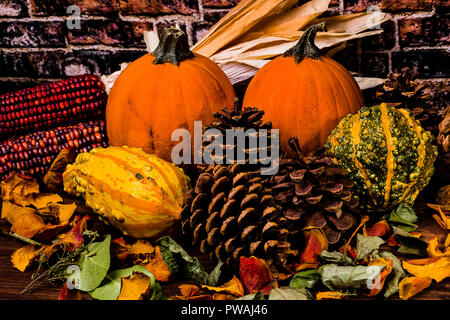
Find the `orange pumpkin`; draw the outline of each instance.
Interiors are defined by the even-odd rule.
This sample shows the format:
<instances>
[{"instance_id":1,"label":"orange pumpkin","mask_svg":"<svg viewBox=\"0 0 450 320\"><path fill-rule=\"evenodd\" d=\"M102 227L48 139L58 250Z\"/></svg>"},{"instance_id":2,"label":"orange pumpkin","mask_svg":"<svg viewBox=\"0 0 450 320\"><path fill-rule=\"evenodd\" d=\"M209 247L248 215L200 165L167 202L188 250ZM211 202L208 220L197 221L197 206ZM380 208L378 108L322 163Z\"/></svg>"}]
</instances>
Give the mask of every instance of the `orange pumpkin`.
<instances>
[{"instance_id":1,"label":"orange pumpkin","mask_svg":"<svg viewBox=\"0 0 450 320\"><path fill-rule=\"evenodd\" d=\"M234 103L235 92L233 87L226 75L213 61L203 56L190 52L185 32L172 27L166 29L161 38L160 44L153 53L147 54L128 65L126 69L119 75L109 95L106 111L107 134L111 145L137 147L164 159L170 161L172 148L179 141L171 141L172 132L178 128L189 129L193 138L194 121L202 121L210 124L214 112L219 111L224 107L232 107Z\"/></svg>"},{"instance_id":2,"label":"orange pumpkin","mask_svg":"<svg viewBox=\"0 0 450 320\"><path fill-rule=\"evenodd\" d=\"M301 148L304 153L312 152L324 145L328 136L337 125L341 119L351 113L357 112L364 104L362 93L358 85L350 73L341 65L328 57L322 56L314 41L317 31L326 31L325 23L320 23L306 30L299 42L282 56L275 58L259 70L248 86L243 102L244 106L254 106L266 112L266 117L272 121L274 129L280 129L280 146L282 151L289 151L288 138L295 136L299 137Z\"/></svg>"}]
</instances>

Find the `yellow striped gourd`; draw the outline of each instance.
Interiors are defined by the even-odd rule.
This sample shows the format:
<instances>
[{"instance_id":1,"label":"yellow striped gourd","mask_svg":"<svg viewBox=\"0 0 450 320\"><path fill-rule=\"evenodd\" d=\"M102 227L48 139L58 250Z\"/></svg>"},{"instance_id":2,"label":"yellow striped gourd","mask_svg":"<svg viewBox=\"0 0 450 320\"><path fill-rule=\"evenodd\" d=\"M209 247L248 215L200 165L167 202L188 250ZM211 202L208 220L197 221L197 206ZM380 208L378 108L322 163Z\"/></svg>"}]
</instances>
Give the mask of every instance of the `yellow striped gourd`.
<instances>
[{"instance_id":1,"label":"yellow striped gourd","mask_svg":"<svg viewBox=\"0 0 450 320\"><path fill-rule=\"evenodd\" d=\"M339 165L349 172L349 176L355 184L360 203L364 203L366 209L372 211L384 211L389 210L401 203L413 205L418 194L428 183L434 171L433 165L437 155L437 148L433 143L434 137L420 126L420 123L413 118L408 110L391 107L384 104L371 107L363 107L358 113L348 116L341 121L328 138L325 147Z\"/></svg>"},{"instance_id":2,"label":"yellow striped gourd","mask_svg":"<svg viewBox=\"0 0 450 320\"><path fill-rule=\"evenodd\" d=\"M110 223L114 227L119 229L125 234L137 238L155 238L169 233L176 222L179 220L185 194L189 187L189 179L182 170L173 164L159 158L155 155L148 154L138 148L120 147L110 147L106 148L96 148L87 153L79 154L73 164L68 165L63 175L64 190L70 194L84 197L87 205L100 215L103 220Z\"/></svg>"}]
</instances>

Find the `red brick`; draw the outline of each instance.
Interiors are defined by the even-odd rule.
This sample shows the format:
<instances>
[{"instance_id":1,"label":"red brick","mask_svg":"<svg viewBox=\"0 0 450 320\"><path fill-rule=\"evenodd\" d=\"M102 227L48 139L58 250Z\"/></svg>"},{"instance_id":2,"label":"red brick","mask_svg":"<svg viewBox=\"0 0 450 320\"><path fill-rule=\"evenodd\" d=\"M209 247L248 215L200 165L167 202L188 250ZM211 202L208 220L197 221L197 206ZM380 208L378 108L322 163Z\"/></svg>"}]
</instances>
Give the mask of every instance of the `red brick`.
<instances>
[{"instance_id":1,"label":"red brick","mask_svg":"<svg viewBox=\"0 0 450 320\"><path fill-rule=\"evenodd\" d=\"M361 71L364 76L376 77L380 77L385 78L388 73L389 59L388 54L379 52L367 53L365 52L361 57Z\"/></svg>"},{"instance_id":2,"label":"red brick","mask_svg":"<svg viewBox=\"0 0 450 320\"><path fill-rule=\"evenodd\" d=\"M408 11L427 10L431 10L433 0L344 0L344 6L346 11L359 12L370 10L371 6L373 6L372 9L377 7L381 10L386 11Z\"/></svg>"},{"instance_id":3,"label":"red brick","mask_svg":"<svg viewBox=\"0 0 450 320\"><path fill-rule=\"evenodd\" d=\"M412 50L396 52L393 52L392 57L392 65L393 71L398 71L405 67L411 67L420 73L419 78L446 78L450 77L450 52L444 49L428 50L420 49L422 50Z\"/></svg>"},{"instance_id":4,"label":"red brick","mask_svg":"<svg viewBox=\"0 0 450 320\"><path fill-rule=\"evenodd\" d=\"M27 8L25 2L26 1L14 0L1 0L0 3L0 17L21 17L28 16Z\"/></svg>"},{"instance_id":5,"label":"red brick","mask_svg":"<svg viewBox=\"0 0 450 320\"><path fill-rule=\"evenodd\" d=\"M46 22L40 21L20 22L15 21L11 22L0 22L0 46L5 47L65 47L65 36L66 30L63 22L55 21Z\"/></svg>"},{"instance_id":6,"label":"red brick","mask_svg":"<svg viewBox=\"0 0 450 320\"><path fill-rule=\"evenodd\" d=\"M6 52L4 51L0 53L0 76L7 77L20 77L43 78L58 78L62 76L62 69L64 61L65 51L61 50L50 50L52 51L26 52Z\"/></svg>"},{"instance_id":7,"label":"red brick","mask_svg":"<svg viewBox=\"0 0 450 320\"><path fill-rule=\"evenodd\" d=\"M96 16L117 14L119 9L118 3L114 0L45 0L31 0L32 7L32 14L40 16L49 16L54 15L59 16L63 16L67 15L67 8L72 5L76 5L80 8L81 14L90 15L96 15Z\"/></svg>"},{"instance_id":8,"label":"red brick","mask_svg":"<svg viewBox=\"0 0 450 320\"><path fill-rule=\"evenodd\" d=\"M152 29L149 22L127 22L119 20L83 20L81 23L81 28L69 30L68 38L70 44L79 44L83 45L92 44L119 45L145 47L145 43L143 39L143 31Z\"/></svg>"},{"instance_id":9,"label":"red brick","mask_svg":"<svg viewBox=\"0 0 450 320\"><path fill-rule=\"evenodd\" d=\"M240 2L240 0L203 0L202 3L203 7L219 8L223 8L230 7L234 6Z\"/></svg>"},{"instance_id":10,"label":"red brick","mask_svg":"<svg viewBox=\"0 0 450 320\"><path fill-rule=\"evenodd\" d=\"M440 44L446 44L450 43L450 36L448 27L449 23L449 16L438 16L427 17L407 18L399 21L399 42L402 47L413 46L434 46Z\"/></svg>"},{"instance_id":11,"label":"red brick","mask_svg":"<svg viewBox=\"0 0 450 320\"><path fill-rule=\"evenodd\" d=\"M388 49L392 49L395 45L395 25L394 21L390 20L383 23L380 27L383 29L383 33L376 35L368 37L362 38L362 45L363 49L367 50Z\"/></svg>"},{"instance_id":12,"label":"red brick","mask_svg":"<svg viewBox=\"0 0 450 320\"><path fill-rule=\"evenodd\" d=\"M174 14L178 13L187 15L192 14L198 12L198 0L175 0L171 1L165 0L119 0L120 2L121 13L124 15L155 15Z\"/></svg>"}]
</instances>

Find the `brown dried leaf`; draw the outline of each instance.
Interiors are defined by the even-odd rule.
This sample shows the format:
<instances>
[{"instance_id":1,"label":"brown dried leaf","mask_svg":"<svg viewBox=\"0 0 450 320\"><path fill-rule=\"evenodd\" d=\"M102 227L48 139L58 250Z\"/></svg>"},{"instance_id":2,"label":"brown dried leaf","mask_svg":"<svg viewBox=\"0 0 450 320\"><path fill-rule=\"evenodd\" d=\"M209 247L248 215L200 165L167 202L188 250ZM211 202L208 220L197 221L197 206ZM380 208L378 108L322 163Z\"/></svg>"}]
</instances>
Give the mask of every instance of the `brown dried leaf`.
<instances>
[{"instance_id":1,"label":"brown dried leaf","mask_svg":"<svg viewBox=\"0 0 450 320\"><path fill-rule=\"evenodd\" d=\"M409 299L430 286L432 282L432 279L428 278L420 277L405 277L399 284L399 297L404 300L408 300Z\"/></svg>"},{"instance_id":2,"label":"brown dried leaf","mask_svg":"<svg viewBox=\"0 0 450 320\"><path fill-rule=\"evenodd\" d=\"M66 281L61 289L58 299L59 300L82 300L82 296L80 291L76 289L73 289L69 290L67 286L67 282Z\"/></svg>"},{"instance_id":3,"label":"brown dried leaf","mask_svg":"<svg viewBox=\"0 0 450 320\"><path fill-rule=\"evenodd\" d=\"M74 150L70 148L64 148L58 155L53 162L46 175L44 176L43 181L47 188L52 192L56 192L63 191L63 186L62 175L65 170L67 165L73 163L76 157Z\"/></svg>"},{"instance_id":4,"label":"brown dried leaf","mask_svg":"<svg viewBox=\"0 0 450 320\"><path fill-rule=\"evenodd\" d=\"M231 280L224 284L218 287L207 286L205 285L201 285L202 288L205 289L216 292L216 293L229 294L235 297L242 297L244 294L244 289L241 281L235 276L231 279Z\"/></svg>"},{"instance_id":5,"label":"brown dried leaf","mask_svg":"<svg viewBox=\"0 0 450 320\"><path fill-rule=\"evenodd\" d=\"M212 295L210 294L206 294L201 290L199 286L192 284L182 284L178 286L181 295L176 295L169 297L169 300L212 300Z\"/></svg>"}]
</instances>

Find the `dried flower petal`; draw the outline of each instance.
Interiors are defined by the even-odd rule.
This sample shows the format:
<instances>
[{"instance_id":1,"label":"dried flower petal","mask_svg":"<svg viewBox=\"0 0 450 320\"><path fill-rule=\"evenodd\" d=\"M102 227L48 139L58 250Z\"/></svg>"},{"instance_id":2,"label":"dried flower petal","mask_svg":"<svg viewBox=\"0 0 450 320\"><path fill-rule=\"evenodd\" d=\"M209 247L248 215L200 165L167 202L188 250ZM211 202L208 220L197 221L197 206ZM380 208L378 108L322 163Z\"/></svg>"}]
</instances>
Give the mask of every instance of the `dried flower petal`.
<instances>
[{"instance_id":1,"label":"dried flower petal","mask_svg":"<svg viewBox=\"0 0 450 320\"><path fill-rule=\"evenodd\" d=\"M408 300L409 299L430 286L432 282L432 279L428 278L418 277L405 277L399 284L399 297L404 300Z\"/></svg>"}]
</instances>

